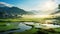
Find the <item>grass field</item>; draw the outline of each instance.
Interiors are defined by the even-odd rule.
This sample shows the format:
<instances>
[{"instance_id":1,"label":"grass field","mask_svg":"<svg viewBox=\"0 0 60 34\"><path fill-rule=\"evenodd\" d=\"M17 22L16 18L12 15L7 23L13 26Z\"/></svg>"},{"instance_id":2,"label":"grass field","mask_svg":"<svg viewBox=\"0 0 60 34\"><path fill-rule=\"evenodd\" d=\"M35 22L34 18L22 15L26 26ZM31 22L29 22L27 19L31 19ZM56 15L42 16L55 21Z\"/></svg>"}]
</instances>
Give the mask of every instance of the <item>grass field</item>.
<instances>
[{"instance_id":1,"label":"grass field","mask_svg":"<svg viewBox=\"0 0 60 34\"><path fill-rule=\"evenodd\" d=\"M25 17L21 18L10 18L0 19L0 22L33 22L40 23L44 23L46 19L47 20L51 20L51 18L30 18Z\"/></svg>"},{"instance_id":2,"label":"grass field","mask_svg":"<svg viewBox=\"0 0 60 34\"><path fill-rule=\"evenodd\" d=\"M10 30L10 29L15 27L13 24L9 26L4 25L7 23L5 22L14 22L12 23L17 22L30 22L41 23L45 23L46 20L54 20L50 18L29 18L23 17L25 18L12 18L0 19L0 31L5 30ZM24 31L25 32L18 32L8 33L11 34L41 34L39 33L46 34L60 34L60 28L50 29L40 29L32 28L32 29Z\"/></svg>"},{"instance_id":3,"label":"grass field","mask_svg":"<svg viewBox=\"0 0 60 34\"><path fill-rule=\"evenodd\" d=\"M12 34L60 34L60 28L52 29L46 29L48 30L44 29L38 29L32 28L32 29L27 31L21 32L15 32Z\"/></svg>"}]
</instances>

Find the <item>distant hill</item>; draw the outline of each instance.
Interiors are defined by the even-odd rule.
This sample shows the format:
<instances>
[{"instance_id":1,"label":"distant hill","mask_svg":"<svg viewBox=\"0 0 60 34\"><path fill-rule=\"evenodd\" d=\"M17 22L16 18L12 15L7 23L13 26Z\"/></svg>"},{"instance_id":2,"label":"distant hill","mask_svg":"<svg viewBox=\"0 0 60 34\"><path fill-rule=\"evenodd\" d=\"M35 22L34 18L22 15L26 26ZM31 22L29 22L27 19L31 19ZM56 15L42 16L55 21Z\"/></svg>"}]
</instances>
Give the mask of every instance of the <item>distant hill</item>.
<instances>
[{"instance_id":1,"label":"distant hill","mask_svg":"<svg viewBox=\"0 0 60 34\"><path fill-rule=\"evenodd\" d=\"M60 13L60 3L58 6L57 12L56 10L54 13L50 13L52 14L56 14Z\"/></svg>"},{"instance_id":2,"label":"distant hill","mask_svg":"<svg viewBox=\"0 0 60 34\"><path fill-rule=\"evenodd\" d=\"M3 18L9 17L13 17L11 16L17 17L15 16L20 15L26 14L29 13L24 10L17 7L12 6L12 7L7 6L7 4L5 3L0 3L0 17L5 17Z\"/></svg>"},{"instance_id":3,"label":"distant hill","mask_svg":"<svg viewBox=\"0 0 60 34\"><path fill-rule=\"evenodd\" d=\"M56 14L60 13L60 10L57 11L53 13L50 14Z\"/></svg>"}]
</instances>

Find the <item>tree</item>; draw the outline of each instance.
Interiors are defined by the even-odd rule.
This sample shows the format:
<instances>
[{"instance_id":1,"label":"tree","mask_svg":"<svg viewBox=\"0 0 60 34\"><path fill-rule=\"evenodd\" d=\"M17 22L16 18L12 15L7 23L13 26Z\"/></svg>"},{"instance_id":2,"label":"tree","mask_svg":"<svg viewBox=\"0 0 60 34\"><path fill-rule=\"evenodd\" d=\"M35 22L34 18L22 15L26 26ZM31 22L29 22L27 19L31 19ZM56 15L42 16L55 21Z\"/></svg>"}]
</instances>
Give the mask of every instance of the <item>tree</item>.
<instances>
[{"instance_id":1,"label":"tree","mask_svg":"<svg viewBox=\"0 0 60 34\"><path fill-rule=\"evenodd\" d=\"M59 3L58 9L60 9L60 5Z\"/></svg>"}]
</instances>

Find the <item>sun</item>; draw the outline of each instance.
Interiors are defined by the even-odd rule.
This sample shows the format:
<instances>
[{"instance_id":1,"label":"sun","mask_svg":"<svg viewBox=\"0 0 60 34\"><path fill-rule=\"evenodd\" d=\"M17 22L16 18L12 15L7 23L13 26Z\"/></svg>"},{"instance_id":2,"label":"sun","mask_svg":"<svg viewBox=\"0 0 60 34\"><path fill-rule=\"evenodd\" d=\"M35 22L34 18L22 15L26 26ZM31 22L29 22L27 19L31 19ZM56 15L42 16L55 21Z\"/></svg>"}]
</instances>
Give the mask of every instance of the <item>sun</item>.
<instances>
[{"instance_id":1,"label":"sun","mask_svg":"<svg viewBox=\"0 0 60 34\"><path fill-rule=\"evenodd\" d=\"M44 11L54 10L56 7L56 3L53 1L49 1L45 2L41 7L41 10Z\"/></svg>"}]
</instances>

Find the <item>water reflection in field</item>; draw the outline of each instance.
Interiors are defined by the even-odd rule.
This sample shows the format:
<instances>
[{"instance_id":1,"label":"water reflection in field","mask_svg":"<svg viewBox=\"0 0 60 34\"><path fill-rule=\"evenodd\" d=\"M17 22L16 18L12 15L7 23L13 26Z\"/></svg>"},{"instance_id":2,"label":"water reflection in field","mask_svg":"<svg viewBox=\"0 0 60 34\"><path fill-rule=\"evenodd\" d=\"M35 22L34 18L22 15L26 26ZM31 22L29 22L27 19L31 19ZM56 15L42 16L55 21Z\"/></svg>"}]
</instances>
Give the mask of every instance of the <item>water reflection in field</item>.
<instances>
[{"instance_id":1,"label":"water reflection in field","mask_svg":"<svg viewBox=\"0 0 60 34\"><path fill-rule=\"evenodd\" d=\"M11 22L11 23L9 22L9 23L3 24L7 26L3 26L7 28L2 28L1 26L0 28L2 28L2 30L4 30L4 29L9 29L3 32L3 31L0 34L7 34L12 32L23 32L23 31L26 31L32 29L34 27L34 28L57 28L60 27L60 25L54 25L54 24L41 24L41 23L34 23L34 22L14 22L14 23ZM32 27L32 26L34 26Z\"/></svg>"}]
</instances>

